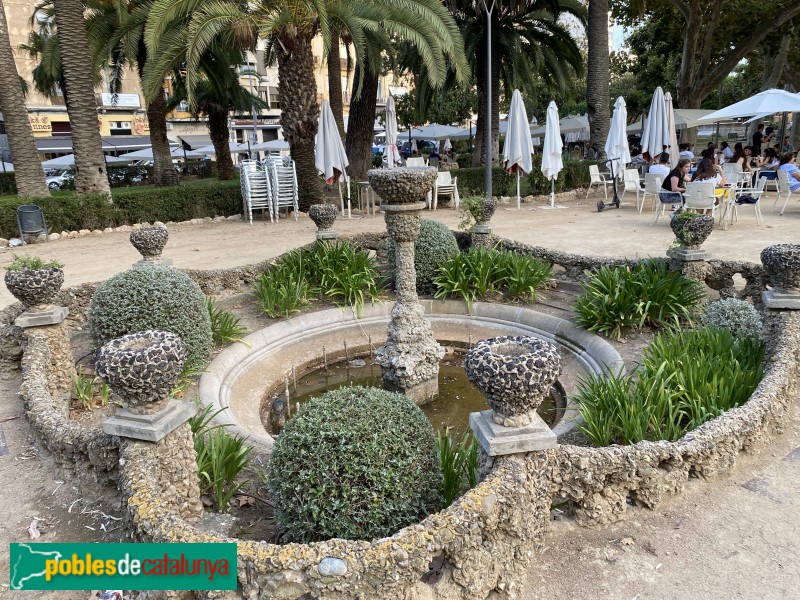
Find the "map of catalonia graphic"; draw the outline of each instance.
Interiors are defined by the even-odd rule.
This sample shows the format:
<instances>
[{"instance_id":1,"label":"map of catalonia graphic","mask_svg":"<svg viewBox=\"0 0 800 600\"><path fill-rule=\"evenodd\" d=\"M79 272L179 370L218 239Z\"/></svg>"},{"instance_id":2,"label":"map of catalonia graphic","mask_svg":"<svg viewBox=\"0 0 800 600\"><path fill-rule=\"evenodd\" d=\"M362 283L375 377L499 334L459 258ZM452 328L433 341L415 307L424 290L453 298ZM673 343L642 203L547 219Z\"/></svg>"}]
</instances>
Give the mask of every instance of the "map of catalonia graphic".
<instances>
[{"instance_id":1,"label":"map of catalonia graphic","mask_svg":"<svg viewBox=\"0 0 800 600\"><path fill-rule=\"evenodd\" d=\"M61 552L53 551L46 552L35 550L35 545L27 544L22 543L18 545L19 550L17 558L10 570L10 590L19 590L24 589L25 582L32 579L41 578L45 578L45 564L47 560L60 560L62 556Z\"/></svg>"}]
</instances>

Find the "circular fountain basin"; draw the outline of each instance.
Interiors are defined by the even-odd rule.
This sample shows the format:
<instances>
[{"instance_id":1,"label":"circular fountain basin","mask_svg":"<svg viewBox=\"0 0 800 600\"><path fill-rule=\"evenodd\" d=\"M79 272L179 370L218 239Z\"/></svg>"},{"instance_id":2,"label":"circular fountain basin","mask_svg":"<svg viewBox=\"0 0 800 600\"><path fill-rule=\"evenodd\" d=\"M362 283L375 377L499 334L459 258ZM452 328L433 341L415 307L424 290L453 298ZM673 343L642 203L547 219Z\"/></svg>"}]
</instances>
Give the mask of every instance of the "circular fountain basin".
<instances>
[{"instance_id":1,"label":"circular fountain basin","mask_svg":"<svg viewBox=\"0 0 800 600\"><path fill-rule=\"evenodd\" d=\"M297 376L319 366L324 351L331 363L345 357L345 343L350 357L366 353L383 345L393 303L381 303L365 306L357 319L351 308L336 308L300 315L250 334L245 339L249 345L237 343L225 348L211 363L199 381L200 401L219 412L215 422L229 425L231 432L248 437L250 442L270 451L274 440L263 426L260 416L261 401L266 394L284 382L292 383L292 368ZM473 302L471 315L462 300L421 300L436 340L447 340L466 346L479 340L502 335L527 335L554 342L559 347L565 371L559 380L567 396L567 410L553 430L558 436L575 427L578 411L570 410L578 378L589 373L619 372L624 366L620 355L602 338L576 327L568 320L520 306Z\"/></svg>"}]
</instances>

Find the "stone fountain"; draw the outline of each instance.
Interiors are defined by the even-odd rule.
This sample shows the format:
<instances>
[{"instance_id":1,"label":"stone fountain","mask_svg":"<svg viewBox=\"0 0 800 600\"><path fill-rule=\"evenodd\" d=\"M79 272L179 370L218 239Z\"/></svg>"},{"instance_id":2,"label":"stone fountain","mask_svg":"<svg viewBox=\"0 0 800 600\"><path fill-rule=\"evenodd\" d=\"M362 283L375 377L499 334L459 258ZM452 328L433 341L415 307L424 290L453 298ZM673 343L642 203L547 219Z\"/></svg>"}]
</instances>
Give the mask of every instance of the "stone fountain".
<instances>
[{"instance_id":1,"label":"stone fountain","mask_svg":"<svg viewBox=\"0 0 800 600\"><path fill-rule=\"evenodd\" d=\"M536 411L561 373L561 359L557 347L552 343L532 337L522 336L502 336L479 341L467 354L464 365L468 378L483 394L491 410L470 414L470 425L483 449L490 457L552 448L556 446L556 437Z\"/></svg>"},{"instance_id":2,"label":"stone fountain","mask_svg":"<svg viewBox=\"0 0 800 600\"><path fill-rule=\"evenodd\" d=\"M766 307L772 309L781 309L800 310L800 244L780 244L766 247L761 253L761 259L768 282L773 288L762 293L762 299Z\"/></svg>"},{"instance_id":3,"label":"stone fountain","mask_svg":"<svg viewBox=\"0 0 800 600\"><path fill-rule=\"evenodd\" d=\"M437 343L416 292L416 273L414 265L414 243L420 232L420 214L426 205L423 198L432 187L438 171L434 168L398 168L394 169L373 169L368 172L369 184L383 200L381 208L384 212L388 232L396 246L396 302L391 314L386 344L377 351L376 362L380 365L384 388L403 393L419 404L424 404L438 394L438 362L444 355L444 349Z\"/></svg>"}]
</instances>

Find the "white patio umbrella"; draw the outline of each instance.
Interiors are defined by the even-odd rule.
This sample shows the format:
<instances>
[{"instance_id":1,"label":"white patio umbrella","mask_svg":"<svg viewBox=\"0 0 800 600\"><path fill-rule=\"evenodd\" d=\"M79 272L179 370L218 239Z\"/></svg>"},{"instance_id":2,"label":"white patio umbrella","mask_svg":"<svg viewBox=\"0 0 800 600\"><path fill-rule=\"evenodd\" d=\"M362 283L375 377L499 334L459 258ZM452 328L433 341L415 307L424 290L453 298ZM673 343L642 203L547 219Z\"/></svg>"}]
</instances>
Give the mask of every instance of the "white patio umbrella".
<instances>
[{"instance_id":1,"label":"white patio umbrella","mask_svg":"<svg viewBox=\"0 0 800 600\"><path fill-rule=\"evenodd\" d=\"M246 144L235 142L229 142L229 149L232 154L248 152L253 149ZM213 145L208 145L194 150L194 152L200 153L206 155L215 155L216 151Z\"/></svg>"},{"instance_id":2,"label":"white patio umbrella","mask_svg":"<svg viewBox=\"0 0 800 600\"><path fill-rule=\"evenodd\" d=\"M699 120L714 111L709 110L698 109L673 109L675 123L676 129L683 130L683 129L692 128L704 123L705 122ZM640 132L643 129L642 120L638 120L627 127L628 134Z\"/></svg>"},{"instance_id":3,"label":"white patio umbrella","mask_svg":"<svg viewBox=\"0 0 800 600\"><path fill-rule=\"evenodd\" d=\"M135 160L152 160L153 156L152 147L134 151L120 155L120 158ZM205 154L192 150L185 150L179 147L177 148L171 148L170 153L172 158L178 159L201 158L205 156Z\"/></svg>"},{"instance_id":4,"label":"white patio umbrella","mask_svg":"<svg viewBox=\"0 0 800 600\"><path fill-rule=\"evenodd\" d=\"M462 127L456 128L459 130L456 134L449 136L449 139L466 139L476 134L476 129L474 125L470 125L467 127Z\"/></svg>"},{"instance_id":5,"label":"white patio umbrella","mask_svg":"<svg viewBox=\"0 0 800 600\"><path fill-rule=\"evenodd\" d=\"M400 163L401 157L397 148L398 136L398 129L395 104L393 97L390 95L387 101L386 107L385 136L385 143L384 160L389 168L393 168L395 165Z\"/></svg>"},{"instance_id":6,"label":"white patio umbrella","mask_svg":"<svg viewBox=\"0 0 800 600\"><path fill-rule=\"evenodd\" d=\"M251 146L251 150L256 151L261 151L274 152L288 150L291 148L288 142L284 140L271 140L273 141L263 142Z\"/></svg>"},{"instance_id":7,"label":"white patio umbrella","mask_svg":"<svg viewBox=\"0 0 800 600\"><path fill-rule=\"evenodd\" d=\"M516 174L517 188L517 210L520 210L520 172L527 174L532 171L532 147L529 123L520 90L514 90L508 116L508 126L503 149L503 168L507 172Z\"/></svg>"},{"instance_id":8,"label":"white patio umbrella","mask_svg":"<svg viewBox=\"0 0 800 600\"><path fill-rule=\"evenodd\" d=\"M551 101L548 106L546 114L546 121L542 154L541 170L544 176L551 181L550 208L556 208L554 201L554 182L557 178L559 173L563 168L563 160L562 156L563 144L559 127L559 119L557 106L554 101Z\"/></svg>"},{"instance_id":9,"label":"white patio umbrella","mask_svg":"<svg viewBox=\"0 0 800 600\"><path fill-rule=\"evenodd\" d=\"M44 168L60 168L64 169L72 167L75 165L75 158L74 154L67 154L67 155L44 161L41 163ZM106 164L110 164L114 163L119 164L132 162L132 159L110 156L107 155L104 157Z\"/></svg>"},{"instance_id":10,"label":"white patio umbrella","mask_svg":"<svg viewBox=\"0 0 800 600\"><path fill-rule=\"evenodd\" d=\"M675 168L680 158L677 138L675 116L673 108L673 101L670 93L668 91L665 95L665 112L667 121L667 125L669 133L669 145L668 152L670 156L670 163L673 169Z\"/></svg>"},{"instance_id":11,"label":"white patio umbrella","mask_svg":"<svg viewBox=\"0 0 800 600\"><path fill-rule=\"evenodd\" d=\"M584 139L588 139L589 133L589 124L587 115L570 115L559 120L559 131L564 134L571 133L576 133L585 135ZM547 125L535 128L531 132L532 137L545 135Z\"/></svg>"},{"instance_id":12,"label":"white patio umbrella","mask_svg":"<svg viewBox=\"0 0 800 600\"><path fill-rule=\"evenodd\" d=\"M764 116L779 113L800 111L800 94L778 89L771 89L759 93L751 97L709 114L701 118L702 121L716 121L738 117L746 117L756 115Z\"/></svg>"},{"instance_id":13,"label":"white patio umbrella","mask_svg":"<svg viewBox=\"0 0 800 600\"><path fill-rule=\"evenodd\" d=\"M315 152L315 164L319 175L329 184L336 182L339 190L342 211L344 215L344 205L341 188L338 184L341 178L347 183L348 211L348 218L352 218L349 179L346 170L349 163L345 150L340 137L330 105L327 100L323 100L321 106Z\"/></svg>"},{"instance_id":14,"label":"white patio umbrella","mask_svg":"<svg viewBox=\"0 0 800 600\"><path fill-rule=\"evenodd\" d=\"M438 124L434 123L420 127L411 128L410 134L412 139L435 140L440 141L457 135L461 132L461 128L445 125Z\"/></svg>"},{"instance_id":15,"label":"white patio umbrella","mask_svg":"<svg viewBox=\"0 0 800 600\"><path fill-rule=\"evenodd\" d=\"M626 103L620 95L615 102L614 109L610 125L608 137L604 146L605 152L611 164L611 168L616 178L624 179L624 168L631 160L626 130L627 114Z\"/></svg>"},{"instance_id":16,"label":"white patio umbrella","mask_svg":"<svg viewBox=\"0 0 800 600\"><path fill-rule=\"evenodd\" d=\"M642 153L645 159L653 161L664 151L664 148L670 144L670 137L666 117L664 94L661 88L657 87L655 91L651 102L649 114L644 126L641 141Z\"/></svg>"}]
</instances>

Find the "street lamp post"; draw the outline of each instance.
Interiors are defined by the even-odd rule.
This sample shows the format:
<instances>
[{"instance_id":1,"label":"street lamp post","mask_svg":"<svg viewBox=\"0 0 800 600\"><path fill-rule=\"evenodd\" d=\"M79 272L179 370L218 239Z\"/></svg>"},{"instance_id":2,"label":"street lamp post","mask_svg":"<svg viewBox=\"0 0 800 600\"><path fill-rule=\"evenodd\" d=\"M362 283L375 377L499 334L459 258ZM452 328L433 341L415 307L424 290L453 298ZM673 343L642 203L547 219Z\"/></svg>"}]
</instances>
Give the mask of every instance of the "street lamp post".
<instances>
[{"instance_id":1,"label":"street lamp post","mask_svg":"<svg viewBox=\"0 0 800 600\"><path fill-rule=\"evenodd\" d=\"M484 7L487 17L487 66L486 71L487 83L486 88L487 92L486 105L486 130L484 142L485 146L485 183L487 199L491 199L492 195L492 153L493 149L492 128L492 14L496 4L496 0L492 0L491 5L488 2L488 0L484 0Z\"/></svg>"}]
</instances>

